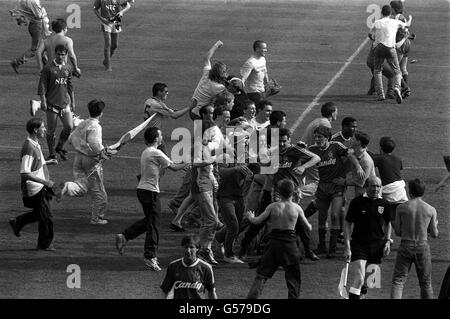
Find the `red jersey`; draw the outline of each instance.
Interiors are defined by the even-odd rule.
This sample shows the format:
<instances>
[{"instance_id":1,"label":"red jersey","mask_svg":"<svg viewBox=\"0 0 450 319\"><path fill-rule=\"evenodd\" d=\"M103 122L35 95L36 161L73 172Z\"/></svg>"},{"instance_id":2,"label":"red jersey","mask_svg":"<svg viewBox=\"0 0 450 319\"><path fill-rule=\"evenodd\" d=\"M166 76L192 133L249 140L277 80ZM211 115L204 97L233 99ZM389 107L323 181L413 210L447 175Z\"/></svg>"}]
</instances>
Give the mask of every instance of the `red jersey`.
<instances>
[{"instance_id":1,"label":"red jersey","mask_svg":"<svg viewBox=\"0 0 450 319\"><path fill-rule=\"evenodd\" d=\"M197 259L193 264L188 266L184 262L182 257L170 263L167 269L166 275L160 287L164 293L169 294L173 289L173 299L202 299L201 295L203 294L205 289L211 292L214 288L214 278L212 266L200 259Z\"/></svg>"},{"instance_id":2,"label":"red jersey","mask_svg":"<svg viewBox=\"0 0 450 319\"><path fill-rule=\"evenodd\" d=\"M320 179L319 183L332 183L332 179L341 177L345 178L346 175L343 156L347 155L348 148L340 142L335 142L331 141L326 149L321 149L318 145L314 145L308 148L310 151L318 155L321 159L317 165Z\"/></svg>"},{"instance_id":3,"label":"red jersey","mask_svg":"<svg viewBox=\"0 0 450 319\"><path fill-rule=\"evenodd\" d=\"M286 178L292 181L297 188L300 183L300 176L293 171L294 168L304 163L309 161L314 156L311 152L304 148L294 145L292 145L284 151L279 153L279 166L278 171L274 175L273 180L273 184L276 188L277 183L281 180Z\"/></svg>"}]
</instances>

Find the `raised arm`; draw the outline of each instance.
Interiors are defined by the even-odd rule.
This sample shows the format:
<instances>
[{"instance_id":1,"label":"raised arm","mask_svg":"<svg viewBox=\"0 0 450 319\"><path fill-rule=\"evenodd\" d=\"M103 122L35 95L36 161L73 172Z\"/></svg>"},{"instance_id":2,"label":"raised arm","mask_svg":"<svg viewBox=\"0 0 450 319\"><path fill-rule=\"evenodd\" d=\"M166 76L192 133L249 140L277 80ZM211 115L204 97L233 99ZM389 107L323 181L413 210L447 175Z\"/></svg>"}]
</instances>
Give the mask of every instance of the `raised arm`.
<instances>
[{"instance_id":1,"label":"raised arm","mask_svg":"<svg viewBox=\"0 0 450 319\"><path fill-rule=\"evenodd\" d=\"M204 64L210 64L210 61L217 49L223 46L223 42L219 40L207 51L207 52L204 58Z\"/></svg>"},{"instance_id":2,"label":"raised arm","mask_svg":"<svg viewBox=\"0 0 450 319\"><path fill-rule=\"evenodd\" d=\"M119 16L123 16L123 14L129 10L131 8L130 1L126 1L126 2L122 4L123 9L118 12ZM132 2L134 2L133 0Z\"/></svg>"}]
</instances>

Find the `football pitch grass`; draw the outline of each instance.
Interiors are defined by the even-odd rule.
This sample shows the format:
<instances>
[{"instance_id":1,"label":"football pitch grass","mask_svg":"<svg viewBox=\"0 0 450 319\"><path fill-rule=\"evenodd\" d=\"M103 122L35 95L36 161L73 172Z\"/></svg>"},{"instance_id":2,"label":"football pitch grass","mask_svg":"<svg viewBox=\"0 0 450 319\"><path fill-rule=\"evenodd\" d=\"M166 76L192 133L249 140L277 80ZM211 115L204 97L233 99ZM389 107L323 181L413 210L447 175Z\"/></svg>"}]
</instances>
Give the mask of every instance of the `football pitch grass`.
<instances>
[{"instance_id":1,"label":"football pitch grass","mask_svg":"<svg viewBox=\"0 0 450 319\"><path fill-rule=\"evenodd\" d=\"M231 74L238 74L241 65L251 53L253 40L262 39L268 43L267 63L269 74L283 86L282 91L272 98L274 110L281 109L287 113L288 128L296 127L291 140L299 140L307 123L320 115L320 105L328 100L336 102L339 112L337 121L333 123L333 132L339 131L342 117L353 116L358 120L358 128L371 136L370 149L377 152L380 136L392 136L397 143L396 154L403 159L405 180L417 177L425 181L427 188L424 199L438 210L439 239L431 239L433 289L437 297L445 271L450 263L449 185L435 194L434 189L446 172L442 155L450 155L449 97L450 45L448 27L449 5L447 1L406 0L405 13L413 15L412 30L417 36L410 55L409 78L412 94L402 105L394 101L376 102L375 97L366 95L371 74L365 63L369 47L366 21L371 13L366 10L370 4L383 5L384 1L211 1L137 1L123 19L123 30L119 38L119 46L112 60L113 72L105 72L102 64L103 40L98 20L92 11L92 1L42 1L51 19L67 16L66 9L69 4L78 4L81 9L81 29L69 29L83 76L74 80L76 111L83 119L88 116L86 105L92 98L103 99L107 105L102 120L104 143L113 144L127 131L142 121L145 100L150 97L153 82L165 82L169 88L168 105L179 109L188 103L201 75L203 54L219 39L225 43L213 57L228 64ZM157 273L146 270L143 261L143 236L127 244L124 255L120 256L114 248L114 235L144 215L136 196L136 175L139 171L139 158L144 146L142 134L124 147L115 157L104 164L105 187L108 194L108 226L89 225L89 198L70 198L53 204L56 253L35 251L38 225L26 225L20 238L13 236L7 221L25 211L20 193L19 152L26 135L25 124L28 118L28 100L37 97L38 70L34 60L21 67L17 76L8 64L29 46L30 38L25 27L18 27L13 19L0 19L0 40L3 44L0 53L0 203L0 298L160 298L159 288L169 262L181 256L180 240L184 234L171 232L168 225L172 215L165 205L181 184L182 173L168 171L161 181L162 216L159 255L163 271ZM301 298L338 299L337 287L344 262L342 258L324 259L316 262L302 260L302 285ZM214 269L218 298L245 298L256 272L247 266L222 263ZM370 289L367 299L389 299L391 277L399 240L394 236L394 249L381 265L381 288ZM266 285L262 298L287 298L283 271L279 270ZM51 179L58 182L72 179L72 159L49 168ZM179 119L166 121L163 130L166 143L173 146L170 134L176 127L191 127L192 123L187 115ZM81 289L68 289L67 284L67 265L78 264L81 270ZM413 266L404 291L404 298L417 298L421 295ZM13 8L12 1L0 1L1 13ZM317 240L317 216L310 218L314 235ZM46 142L42 140L43 152L47 154ZM198 231L188 227L189 233Z\"/></svg>"}]
</instances>

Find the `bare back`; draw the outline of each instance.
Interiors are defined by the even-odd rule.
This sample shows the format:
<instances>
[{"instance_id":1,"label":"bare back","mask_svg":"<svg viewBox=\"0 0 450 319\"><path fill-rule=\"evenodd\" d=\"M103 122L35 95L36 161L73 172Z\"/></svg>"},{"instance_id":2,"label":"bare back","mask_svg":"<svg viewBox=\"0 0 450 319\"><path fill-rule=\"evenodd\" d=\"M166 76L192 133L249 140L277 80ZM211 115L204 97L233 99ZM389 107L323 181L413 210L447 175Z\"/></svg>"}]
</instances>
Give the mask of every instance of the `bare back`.
<instances>
[{"instance_id":1,"label":"bare back","mask_svg":"<svg viewBox=\"0 0 450 319\"><path fill-rule=\"evenodd\" d=\"M427 240L427 232L429 228L431 237L437 237L438 233L437 228L437 216L435 208L425 202L419 198L414 198L402 204L397 207L395 227L396 233L398 235L403 239L408 240Z\"/></svg>"},{"instance_id":2,"label":"bare back","mask_svg":"<svg viewBox=\"0 0 450 319\"><path fill-rule=\"evenodd\" d=\"M280 201L271 204L267 209L270 215L269 224L271 229L294 230L298 219L300 215L303 215L303 211L300 206L296 204L291 201Z\"/></svg>"},{"instance_id":3,"label":"bare back","mask_svg":"<svg viewBox=\"0 0 450 319\"><path fill-rule=\"evenodd\" d=\"M44 47L47 54L48 59L49 63L55 59L55 47L58 45L63 45L67 48L71 48L73 43L71 39L68 37L64 35L60 34L57 34L45 39L44 43ZM67 56L65 62L67 63Z\"/></svg>"}]
</instances>

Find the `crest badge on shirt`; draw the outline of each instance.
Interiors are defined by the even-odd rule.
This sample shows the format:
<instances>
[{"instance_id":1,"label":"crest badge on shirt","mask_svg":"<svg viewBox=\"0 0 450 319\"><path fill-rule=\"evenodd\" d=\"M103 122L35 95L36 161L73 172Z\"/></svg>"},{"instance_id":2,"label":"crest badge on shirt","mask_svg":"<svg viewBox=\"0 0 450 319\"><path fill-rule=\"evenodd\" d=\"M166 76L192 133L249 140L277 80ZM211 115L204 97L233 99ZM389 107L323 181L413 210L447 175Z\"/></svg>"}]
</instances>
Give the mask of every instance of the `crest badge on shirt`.
<instances>
[{"instance_id":1,"label":"crest badge on shirt","mask_svg":"<svg viewBox=\"0 0 450 319\"><path fill-rule=\"evenodd\" d=\"M379 214L383 214L384 210L384 207L382 206L378 206L378 210Z\"/></svg>"}]
</instances>

